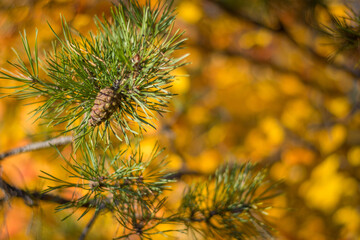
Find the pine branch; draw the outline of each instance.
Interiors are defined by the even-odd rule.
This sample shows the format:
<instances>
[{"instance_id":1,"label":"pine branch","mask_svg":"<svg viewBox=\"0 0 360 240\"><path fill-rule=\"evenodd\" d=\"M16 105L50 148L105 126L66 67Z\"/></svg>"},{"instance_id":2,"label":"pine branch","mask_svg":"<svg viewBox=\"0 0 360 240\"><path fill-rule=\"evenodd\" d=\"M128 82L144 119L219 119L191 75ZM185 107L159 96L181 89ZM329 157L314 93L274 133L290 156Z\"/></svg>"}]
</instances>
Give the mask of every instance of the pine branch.
<instances>
[{"instance_id":1,"label":"pine branch","mask_svg":"<svg viewBox=\"0 0 360 240\"><path fill-rule=\"evenodd\" d=\"M8 198L6 199L15 197L16 198L22 198L25 203L26 204L30 206L36 206L38 201L43 201L55 203L60 204L65 204L71 202L71 201L55 195L45 193L41 193L36 191L30 192L24 190L16 187L6 182L4 179L0 178L0 187L5 193L7 197Z\"/></svg>"},{"instance_id":2,"label":"pine branch","mask_svg":"<svg viewBox=\"0 0 360 240\"><path fill-rule=\"evenodd\" d=\"M0 177L0 188L5 192L8 197L1 199L1 203L2 202L8 201L8 198L19 198L23 199L26 204L30 206L36 206L38 201L42 201L55 203L60 204L75 204L76 202L72 200L66 199L59 196L47 193L43 193L38 191L29 191L21 189L10 184L6 181ZM166 174L165 179L170 179L168 180L177 179L182 176L187 175L198 175L199 173L192 171L181 171L176 173ZM93 207L96 205L92 204L96 201L93 199L79 207ZM106 200L110 202L110 199Z\"/></svg>"},{"instance_id":3,"label":"pine branch","mask_svg":"<svg viewBox=\"0 0 360 240\"><path fill-rule=\"evenodd\" d=\"M85 36L78 33L76 37L68 23L62 18L63 36L57 35L51 27L57 39L54 49L46 55L42 62L38 55L37 42L32 52L25 32L22 36L22 40L27 59L23 59L18 55L17 63L10 63L17 69L19 73L12 73L4 69L0 71L0 78L20 82L20 86L8 87L17 90L13 95L25 99L37 97L41 97L43 103L34 110L34 115L48 123L48 127L57 125L64 126L60 133L74 132L75 140L75 148L85 141L85 136L89 136L109 143L111 134L129 143L129 135L140 135L146 126L155 127L156 114L160 115L167 111L166 107L173 94L168 90L174 78L171 71L186 64L182 60L187 56L171 57L175 50L181 49L185 39L181 39L183 32L179 31L173 31L175 16L170 4L159 4L152 8L148 1L143 7L136 1L130 0L127 5L122 1L112 9L111 19L96 19L97 33ZM44 73L39 74L42 69Z\"/></svg>"},{"instance_id":4,"label":"pine branch","mask_svg":"<svg viewBox=\"0 0 360 240\"><path fill-rule=\"evenodd\" d=\"M55 146L59 146L68 144L72 142L73 138L70 136L66 136L64 137L60 137L52 139L45 141L32 143L25 146L24 146L10 150L0 154L0 160L2 160L7 157L18 154L26 152L38 150Z\"/></svg>"},{"instance_id":5,"label":"pine branch","mask_svg":"<svg viewBox=\"0 0 360 240\"><path fill-rule=\"evenodd\" d=\"M172 220L182 222L187 227L188 231L195 231L199 232L205 237L218 237L232 239L245 239L248 237L263 237L262 234L268 235L271 229L263 218L269 206L266 202L278 194L273 192L274 185L267 184L265 178L267 174L263 171L258 171L250 163L239 165L228 165L218 169L217 172L206 181L195 183L190 187L184 196L178 212L181 213ZM204 223L204 225L199 224Z\"/></svg>"},{"instance_id":6,"label":"pine branch","mask_svg":"<svg viewBox=\"0 0 360 240\"><path fill-rule=\"evenodd\" d=\"M80 218L88 212L91 208L100 206L104 203L109 210L114 210L119 203L126 202L130 199L149 202L151 200L145 200L151 196L158 196L169 188L168 183L173 181L165 171L166 164L165 159L158 158L162 151L156 144L149 159L144 159L142 152L140 150L133 150L128 154L126 150L118 152L114 157L109 148L101 149L90 144L86 144L79 149L81 152L81 156L75 154L68 160L58 152L66 164L64 168L69 174L69 180L65 180L47 173L43 172L42 178L52 181L57 185L47 187L46 192L54 191L59 189L63 190L68 189L81 189L83 194L73 201L61 205L57 207L58 211L71 208L77 209L89 206Z\"/></svg>"}]
</instances>

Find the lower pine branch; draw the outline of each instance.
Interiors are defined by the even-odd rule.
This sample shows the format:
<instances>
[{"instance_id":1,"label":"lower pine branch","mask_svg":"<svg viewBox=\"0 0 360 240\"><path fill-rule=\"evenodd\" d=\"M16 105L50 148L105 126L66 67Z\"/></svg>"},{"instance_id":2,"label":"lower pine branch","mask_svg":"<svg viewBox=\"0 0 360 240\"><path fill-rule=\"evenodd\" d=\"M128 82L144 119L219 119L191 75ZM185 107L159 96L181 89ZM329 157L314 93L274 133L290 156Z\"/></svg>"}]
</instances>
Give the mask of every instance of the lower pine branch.
<instances>
[{"instance_id":1,"label":"lower pine branch","mask_svg":"<svg viewBox=\"0 0 360 240\"><path fill-rule=\"evenodd\" d=\"M70 200L66 199L59 196L46 193L42 193L37 191L26 191L22 189L16 187L10 184L4 180L5 179L0 178L0 187L4 192L6 196L6 197L3 201L7 200L11 198L19 198L23 199L24 203L28 205L29 206L37 206L39 201L51 202L54 203L63 204L73 202Z\"/></svg>"}]
</instances>

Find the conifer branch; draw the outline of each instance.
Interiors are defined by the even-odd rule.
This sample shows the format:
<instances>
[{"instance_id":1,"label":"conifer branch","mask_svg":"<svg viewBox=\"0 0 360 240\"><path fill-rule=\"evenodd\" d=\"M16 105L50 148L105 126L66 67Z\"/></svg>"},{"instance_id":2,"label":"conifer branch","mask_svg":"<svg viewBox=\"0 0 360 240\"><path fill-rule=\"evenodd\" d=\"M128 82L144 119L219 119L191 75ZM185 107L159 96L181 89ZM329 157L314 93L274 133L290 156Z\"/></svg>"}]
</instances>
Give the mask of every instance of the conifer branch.
<instances>
[{"instance_id":1,"label":"conifer branch","mask_svg":"<svg viewBox=\"0 0 360 240\"><path fill-rule=\"evenodd\" d=\"M38 191L30 191L22 189L10 184L6 181L0 177L0 188L6 193L7 197L0 200L3 202L7 201L11 198L21 198L26 204L30 206L34 206L38 205L38 202L41 201L50 202L60 204L76 204L76 201L72 200L66 199L58 195L55 195ZM201 174L193 171L192 171L182 171L178 172L172 173L165 175L165 179L173 180L179 178L184 175L196 175ZM83 207L88 208L97 207L94 205L95 199L91 199L89 202L77 207ZM104 202L108 202L112 199L108 199Z\"/></svg>"},{"instance_id":2,"label":"conifer branch","mask_svg":"<svg viewBox=\"0 0 360 240\"><path fill-rule=\"evenodd\" d=\"M24 190L16 187L10 184L6 181L4 179L0 178L0 187L5 193L7 199L15 197L15 198L19 198L23 199L24 203L30 206L36 206L38 201L42 201L51 202L59 204L65 204L71 202L71 201L56 195L49 194L45 193L41 193L36 191L30 192Z\"/></svg>"},{"instance_id":3,"label":"conifer branch","mask_svg":"<svg viewBox=\"0 0 360 240\"><path fill-rule=\"evenodd\" d=\"M70 136L63 136L65 137L60 137L51 139L46 141L32 143L18 148L15 148L0 154L0 160L2 160L7 157L18 154L26 152L38 150L55 146L59 146L68 144L72 142L73 138Z\"/></svg>"},{"instance_id":4,"label":"conifer branch","mask_svg":"<svg viewBox=\"0 0 360 240\"><path fill-rule=\"evenodd\" d=\"M267 184L265 180L266 174L264 171L257 171L251 163L228 165L218 169L214 175L204 182L194 183L185 194L178 212L181 213L175 217L174 221L182 222L187 228L189 232L193 231L200 232L204 237L221 238L226 237L240 239L244 239L252 237L262 237L263 234L270 236L271 229L263 217L270 206L265 202L279 194L272 191L275 185ZM199 225L199 223L205 223L205 225Z\"/></svg>"},{"instance_id":5,"label":"conifer branch","mask_svg":"<svg viewBox=\"0 0 360 240\"><path fill-rule=\"evenodd\" d=\"M12 73L4 69L0 71L0 78L20 82L20 86L8 87L17 89L12 95L25 99L37 97L42 97L41 105L33 111L35 116L47 122L49 126L56 125L64 126L60 133L74 132L76 149L88 135L97 139L108 142L111 134L129 143L129 134L140 135L146 126L155 127L156 113L160 115L165 112L169 99L174 95L168 90L174 78L171 71L186 64L182 60L187 56L173 57L174 51L181 49L185 39L181 39L183 32L178 30L173 32L175 16L170 4L159 4L152 8L149 2L143 7L136 1L130 0L128 6L122 1L112 9L111 19L96 19L97 33L86 36L79 33L77 38L66 21L62 19L63 36L57 35L51 27L57 39L52 52L47 53L43 61L39 60L37 43L32 51L25 32L22 36L22 40L27 59L23 59L18 55L17 63L10 63L17 69L19 73ZM25 65L27 60L30 66Z\"/></svg>"}]
</instances>

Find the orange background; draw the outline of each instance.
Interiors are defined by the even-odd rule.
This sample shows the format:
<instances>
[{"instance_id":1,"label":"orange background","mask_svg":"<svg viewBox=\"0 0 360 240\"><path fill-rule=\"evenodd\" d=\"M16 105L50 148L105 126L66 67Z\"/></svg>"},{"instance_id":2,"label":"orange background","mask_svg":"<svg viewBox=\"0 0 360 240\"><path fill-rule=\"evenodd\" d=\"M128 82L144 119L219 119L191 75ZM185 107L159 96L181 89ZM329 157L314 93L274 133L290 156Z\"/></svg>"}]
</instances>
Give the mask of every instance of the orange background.
<instances>
[{"instance_id":1,"label":"orange background","mask_svg":"<svg viewBox=\"0 0 360 240\"><path fill-rule=\"evenodd\" d=\"M149 129L143 144L143 151L150 151L154 143L160 139L160 145L166 148L169 156L171 170L179 170L184 164L188 169L210 174L221 164L228 161L257 162L268 168L271 179L284 181L280 187L284 194L274 199L273 204L275 208L269 211L269 218L276 230L276 239L311 239L315 240L336 239L360 239L359 187L360 173L360 115L357 110L359 82L346 71L332 67L334 63L347 64L359 61L346 55L337 57L332 64L326 64L298 46L309 46L321 56L326 57L334 51L329 39L315 33L306 25L289 12L279 9L277 13L298 44L294 44L283 34L256 25L224 10L212 1L198 0L175 1L178 13L177 27L186 30L187 48L176 54L191 53L187 60L192 63L174 72L179 76L174 83L173 92L179 94L172 100L171 111L157 125L157 131ZM15 61L12 47L23 55L19 33L26 29L30 45L34 45L35 29L39 30L38 39L40 52L49 48L54 37L47 22L60 34L60 14L64 16L70 25L84 34L95 27L92 20L94 15L109 14L110 1L83 0L71 1L66 0L18 1L3 0L0 4L0 66L11 70L6 61ZM76 217L61 221L66 213L54 213L54 204L44 203L37 207L30 208L18 199L2 205L0 231L1 239L77 239L91 215L77 222ZM37 125L28 113L35 107L15 98L3 98L0 102L0 152L46 138L46 129ZM64 172L60 166L60 161L52 149L10 157L2 162L2 174L12 184L22 188L39 190L44 188L44 180L39 180L40 170L61 176ZM88 239L114 238L117 226L109 214L98 219L89 235ZM338 16L343 16L347 8L339 1L329 1L329 11ZM314 10L320 23L329 24L329 18L323 8L317 6ZM180 194L190 179L186 179L173 188L176 194ZM1 79L0 86L6 86L10 83ZM267 16L249 15L261 20ZM238 4L239 10L250 6ZM173 197L169 202L176 204L177 199ZM70 149L65 148L64 153L69 153ZM185 239L182 234L178 239Z\"/></svg>"}]
</instances>

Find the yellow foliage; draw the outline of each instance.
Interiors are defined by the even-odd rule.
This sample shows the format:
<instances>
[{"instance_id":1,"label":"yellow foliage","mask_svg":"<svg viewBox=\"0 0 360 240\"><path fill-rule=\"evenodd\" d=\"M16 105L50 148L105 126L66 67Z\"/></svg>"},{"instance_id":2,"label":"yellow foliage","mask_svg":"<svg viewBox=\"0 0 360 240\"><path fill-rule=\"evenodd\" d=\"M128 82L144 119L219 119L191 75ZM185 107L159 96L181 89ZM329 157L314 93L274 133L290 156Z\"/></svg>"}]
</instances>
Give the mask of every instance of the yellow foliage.
<instances>
[{"instance_id":1,"label":"yellow foliage","mask_svg":"<svg viewBox=\"0 0 360 240\"><path fill-rule=\"evenodd\" d=\"M158 140L156 137L152 136L153 137L147 137L142 140L140 144L142 154L144 155L144 160L147 160L150 156L154 148L154 147Z\"/></svg>"},{"instance_id":2,"label":"yellow foliage","mask_svg":"<svg viewBox=\"0 0 360 240\"><path fill-rule=\"evenodd\" d=\"M337 124L327 131L328 130L322 130L319 134L317 139L319 143L321 149L323 153L330 153L335 150L342 145L346 138L347 132L345 126L338 124Z\"/></svg>"},{"instance_id":3,"label":"yellow foliage","mask_svg":"<svg viewBox=\"0 0 360 240\"><path fill-rule=\"evenodd\" d=\"M227 133L228 132L226 127L223 125L214 125L210 130L207 135L208 135L208 137L207 139L210 146L213 146L217 144L222 142L225 138Z\"/></svg>"},{"instance_id":4,"label":"yellow foliage","mask_svg":"<svg viewBox=\"0 0 360 240\"><path fill-rule=\"evenodd\" d=\"M211 76L214 80L214 82L216 89L222 89L226 88L233 87L236 85L240 85L244 84L248 82L249 68L248 64L244 63L244 61L238 60L232 60L230 61L219 62L216 64L218 64L211 75Z\"/></svg>"},{"instance_id":5,"label":"yellow foliage","mask_svg":"<svg viewBox=\"0 0 360 240\"><path fill-rule=\"evenodd\" d=\"M201 51L198 49L190 46L186 48L186 51L184 51L184 54L189 54L189 56L185 59L188 59L186 60L192 64L188 65L188 68L194 69L198 69L200 66L202 58L203 57ZM181 69L183 68L179 68L177 69ZM181 51L183 50L178 50Z\"/></svg>"},{"instance_id":6,"label":"yellow foliage","mask_svg":"<svg viewBox=\"0 0 360 240\"><path fill-rule=\"evenodd\" d=\"M287 167L284 163L280 162L275 162L277 163L273 164L270 170L270 175L273 179L280 180L285 179L288 173L288 171Z\"/></svg>"},{"instance_id":7,"label":"yellow foliage","mask_svg":"<svg viewBox=\"0 0 360 240\"><path fill-rule=\"evenodd\" d=\"M181 69L176 69L173 73L176 77L173 83L172 84L172 88L171 88L173 93L181 95L187 92L189 92L188 91L190 87L190 81L189 76L185 69L183 68L179 68Z\"/></svg>"},{"instance_id":8,"label":"yellow foliage","mask_svg":"<svg viewBox=\"0 0 360 240\"><path fill-rule=\"evenodd\" d=\"M239 23L235 21L231 17L224 15L222 15L215 19L207 19L203 21L208 24L210 24L208 26L211 33L212 37L207 40L213 45L215 49L225 49L225 48L230 46L233 42L233 38L234 34L238 33L239 29Z\"/></svg>"},{"instance_id":9,"label":"yellow foliage","mask_svg":"<svg viewBox=\"0 0 360 240\"><path fill-rule=\"evenodd\" d=\"M270 44L273 38L273 35L268 31L261 29L259 30L258 31L255 40L256 45L261 46L259 47L264 47Z\"/></svg>"},{"instance_id":10,"label":"yellow foliage","mask_svg":"<svg viewBox=\"0 0 360 240\"><path fill-rule=\"evenodd\" d=\"M283 92L288 95L298 95L304 93L304 86L299 80L296 76L290 75L284 75L280 77L280 86Z\"/></svg>"},{"instance_id":11,"label":"yellow foliage","mask_svg":"<svg viewBox=\"0 0 360 240\"><path fill-rule=\"evenodd\" d=\"M298 129L303 130L304 124L306 122L314 118L315 112L315 111L306 99L297 99L290 101L286 104L285 109L281 118L282 121L285 126L291 129Z\"/></svg>"},{"instance_id":12,"label":"yellow foliage","mask_svg":"<svg viewBox=\"0 0 360 240\"><path fill-rule=\"evenodd\" d=\"M312 173L312 177L313 177L316 179L327 178L332 176L336 173L338 169L340 164L340 160L338 155L332 155L327 158L314 169Z\"/></svg>"},{"instance_id":13,"label":"yellow foliage","mask_svg":"<svg viewBox=\"0 0 360 240\"><path fill-rule=\"evenodd\" d=\"M349 150L348 155L348 161L351 165L355 166L359 166L360 164L360 146L357 146L353 147Z\"/></svg>"},{"instance_id":14,"label":"yellow foliage","mask_svg":"<svg viewBox=\"0 0 360 240\"><path fill-rule=\"evenodd\" d=\"M280 180L285 180L287 183L292 184L298 183L304 180L306 176L306 170L304 166L300 165L288 165L285 163L281 162L277 162L271 167L270 174L273 179Z\"/></svg>"},{"instance_id":15,"label":"yellow foliage","mask_svg":"<svg viewBox=\"0 0 360 240\"><path fill-rule=\"evenodd\" d=\"M264 47L268 46L271 42L273 37L272 36L268 31L264 30L258 30L256 31L249 31L243 34L239 40L239 44L242 48L249 49L255 46Z\"/></svg>"},{"instance_id":16,"label":"yellow foliage","mask_svg":"<svg viewBox=\"0 0 360 240\"><path fill-rule=\"evenodd\" d=\"M203 13L202 14L202 10L195 2L189 1L182 1L178 7L178 17L189 23L191 23L193 24L199 21L202 17Z\"/></svg>"},{"instance_id":17,"label":"yellow foliage","mask_svg":"<svg viewBox=\"0 0 360 240\"><path fill-rule=\"evenodd\" d=\"M358 210L352 207L348 206L338 209L333 217L334 221L339 224L341 225L345 225L345 227L349 232L354 234L355 233L358 231L359 231L360 221L360 214Z\"/></svg>"},{"instance_id":18,"label":"yellow foliage","mask_svg":"<svg viewBox=\"0 0 360 240\"><path fill-rule=\"evenodd\" d=\"M340 161L339 156L335 155L331 155L316 167L313 171L309 180L303 183L300 189L300 193L305 199L307 203L310 207L315 208L321 210L326 213L332 212L335 208L341 199L343 195L348 195L350 190L354 193L354 186L351 181L342 174L338 172Z\"/></svg>"},{"instance_id":19,"label":"yellow foliage","mask_svg":"<svg viewBox=\"0 0 360 240\"><path fill-rule=\"evenodd\" d=\"M246 138L245 145L246 149L251 150L251 159L257 160L263 158L267 156L278 146L283 142L284 138L284 134L283 130L276 120L275 118L267 117L260 122L258 128L254 129L250 131Z\"/></svg>"},{"instance_id":20,"label":"yellow foliage","mask_svg":"<svg viewBox=\"0 0 360 240\"><path fill-rule=\"evenodd\" d=\"M91 23L92 19L89 15L83 14L80 14L76 15L74 19L72 24L75 29L79 29L85 26L86 26Z\"/></svg>"},{"instance_id":21,"label":"yellow foliage","mask_svg":"<svg viewBox=\"0 0 360 240\"><path fill-rule=\"evenodd\" d=\"M281 144L284 139L284 132L282 128L279 124L277 120L275 118L267 117L261 121L260 126L261 129L264 133L267 139L271 145L277 145Z\"/></svg>"},{"instance_id":22,"label":"yellow foliage","mask_svg":"<svg viewBox=\"0 0 360 240\"><path fill-rule=\"evenodd\" d=\"M262 120L259 124L258 128L254 129L250 131L246 138L245 144L246 148L250 150L252 159L257 160L255 159L260 159L270 154L275 148L281 144L284 139L284 134L283 130L277 121L277 120L271 117L267 117Z\"/></svg>"},{"instance_id":23,"label":"yellow foliage","mask_svg":"<svg viewBox=\"0 0 360 240\"><path fill-rule=\"evenodd\" d=\"M179 155L175 154L170 154L167 158L168 164L166 166L170 171L174 171L179 170L182 166L182 162L183 162L181 158L180 159Z\"/></svg>"},{"instance_id":24,"label":"yellow foliage","mask_svg":"<svg viewBox=\"0 0 360 240\"><path fill-rule=\"evenodd\" d=\"M348 7L347 9L346 5L339 3L333 2L335 3L330 3L329 8L330 12L334 15L339 17L343 16L341 17L345 17L348 15L346 14L348 11Z\"/></svg>"},{"instance_id":25,"label":"yellow foliage","mask_svg":"<svg viewBox=\"0 0 360 240\"><path fill-rule=\"evenodd\" d=\"M279 96L278 91L274 85L271 81L263 81L257 85L257 93L260 98L261 98L261 102L271 102L275 100ZM271 71L268 71L269 75L271 75Z\"/></svg>"},{"instance_id":26,"label":"yellow foliage","mask_svg":"<svg viewBox=\"0 0 360 240\"><path fill-rule=\"evenodd\" d=\"M301 164L310 165L314 162L315 158L315 154L311 151L305 148L295 147L293 148L289 148L283 151L282 156L282 160L289 165L297 164Z\"/></svg>"},{"instance_id":27,"label":"yellow foliage","mask_svg":"<svg viewBox=\"0 0 360 240\"><path fill-rule=\"evenodd\" d=\"M211 150L206 150L202 152L199 156L195 157L192 157L192 158L188 163L189 168L205 173L209 174L215 172L216 168L218 167L222 160L219 154L219 152L213 149L209 149Z\"/></svg>"},{"instance_id":28,"label":"yellow foliage","mask_svg":"<svg viewBox=\"0 0 360 240\"><path fill-rule=\"evenodd\" d=\"M270 152L272 148L269 146L265 136L263 132L262 132L258 129L254 129L249 132L249 133L246 138L245 143L245 149L249 150L249 154L251 157L251 159L258 160L263 158L267 156Z\"/></svg>"},{"instance_id":29,"label":"yellow foliage","mask_svg":"<svg viewBox=\"0 0 360 240\"><path fill-rule=\"evenodd\" d=\"M200 124L205 122L209 120L209 114L207 110L202 106L194 106L190 108L188 114L187 114L190 121L194 124Z\"/></svg>"},{"instance_id":30,"label":"yellow foliage","mask_svg":"<svg viewBox=\"0 0 360 240\"><path fill-rule=\"evenodd\" d=\"M10 149L14 147L15 143L17 143L23 139L24 139L26 135L24 130L25 129L21 128L21 123L22 125L21 119L17 118L11 120L11 124L10 122L5 122L6 126L7 127L3 127L0 129L3 136L11 136L11 138L0 138L0 145L1 145L3 149Z\"/></svg>"},{"instance_id":31,"label":"yellow foliage","mask_svg":"<svg viewBox=\"0 0 360 240\"><path fill-rule=\"evenodd\" d=\"M333 98L328 101L326 105L329 111L337 117L339 118L343 118L347 116L350 110L350 105L348 101L345 97L339 97L337 98Z\"/></svg>"},{"instance_id":32,"label":"yellow foliage","mask_svg":"<svg viewBox=\"0 0 360 240\"><path fill-rule=\"evenodd\" d=\"M315 12L314 17L315 15L317 19L320 23L325 24L329 21L329 15L327 11L318 5L317 5L314 10Z\"/></svg>"},{"instance_id":33,"label":"yellow foliage","mask_svg":"<svg viewBox=\"0 0 360 240\"><path fill-rule=\"evenodd\" d=\"M286 179L289 183L296 184L294 183L299 183L305 179L306 175L306 170L304 166L300 165L293 165L295 166L290 166L287 173L288 174Z\"/></svg>"},{"instance_id":34,"label":"yellow foliage","mask_svg":"<svg viewBox=\"0 0 360 240\"><path fill-rule=\"evenodd\" d=\"M303 224L299 232L299 235L300 239L322 240L327 240L325 236L323 235L325 227L325 225L321 218L316 216L309 216Z\"/></svg>"},{"instance_id":35,"label":"yellow foliage","mask_svg":"<svg viewBox=\"0 0 360 240\"><path fill-rule=\"evenodd\" d=\"M300 24L292 24L291 31L295 38L297 42L304 43L309 42L307 41L312 40L312 38L311 34L306 27Z\"/></svg>"}]
</instances>

